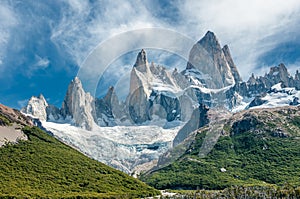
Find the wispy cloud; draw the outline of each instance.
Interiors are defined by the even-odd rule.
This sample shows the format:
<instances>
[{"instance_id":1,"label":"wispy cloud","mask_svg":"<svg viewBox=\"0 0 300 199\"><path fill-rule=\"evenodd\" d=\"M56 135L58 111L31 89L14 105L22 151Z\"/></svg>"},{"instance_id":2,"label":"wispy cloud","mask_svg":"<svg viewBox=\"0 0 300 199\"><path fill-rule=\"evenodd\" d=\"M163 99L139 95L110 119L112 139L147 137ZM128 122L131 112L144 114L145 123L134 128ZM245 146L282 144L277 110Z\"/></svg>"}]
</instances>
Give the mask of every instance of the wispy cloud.
<instances>
[{"instance_id":1,"label":"wispy cloud","mask_svg":"<svg viewBox=\"0 0 300 199\"><path fill-rule=\"evenodd\" d=\"M34 66L36 66L40 68L44 69L48 67L50 62L47 58L44 58L38 57L38 61L37 62Z\"/></svg>"},{"instance_id":2,"label":"wispy cloud","mask_svg":"<svg viewBox=\"0 0 300 199\"><path fill-rule=\"evenodd\" d=\"M53 28L51 39L57 45L67 49L72 56L74 56L75 61L80 65L84 60L90 51L106 39L110 37L123 32L140 28L144 28L156 26L160 24L159 20L152 17L151 14L144 5L142 2L118 1L120 0L106 2L100 1L89 3L87 1L69 0L66 6L68 6L61 19L59 25Z\"/></svg>"},{"instance_id":3,"label":"wispy cloud","mask_svg":"<svg viewBox=\"0 0 300 199\"><path fill-rule=\"evenodd\" d=\"M49 66L50 62L48 58L45 57L43 58L37 55L35 55L35 59L33 64L29 65L26 71L26 76L30 78L31 77L37 72L41 73L41 71L45 71Z\"/></svg>"},{"instance_id":4,"label":"wispy cloud","mask_svg":"<svg viewBox=\"0 0 300 199\"><path fill-rule=\"evenodd\" d=\"M273 49L280 43L289 41L290 37L282 37L292 32L298 34L300 18L300 2L297 0L265 0L267 1L255 0L246 2L237 0L215 0L209 1L197 0L164 2L154 1L150 4L143 1L132 2L128 1L117 1L89 3L86 1L66 1L68 8L63 15L59 25L52 30L52 40L58 45L62 46L67 49L79 65L92 49L109 37L119 34L126 31L148 27L163 27L172 29L197 39L204 35L207 30L211 30L215 32L223 44L229 44L234 58L243 77L248 77L249 72L257 70L259 65L258 58L263 54ZM170 7L170 11L163 9L165 5Z\"/></svg>"},{"instance_id":5,"label":"wispy cloud","mask_svg":"<svg viewBox=\"0 0 300 199\"><path fill-rule=\"evenodd\" d=\"M8 43L9 40L11 35L10 34L11 29L18 24L18 21L14 13L12 8L7 4L4 2L0 4L0 48L0 66L0 74L3 72L4 68L3 63L3 59L5 59L6 55L6 51Z\"/></svg>"}]
</instances>

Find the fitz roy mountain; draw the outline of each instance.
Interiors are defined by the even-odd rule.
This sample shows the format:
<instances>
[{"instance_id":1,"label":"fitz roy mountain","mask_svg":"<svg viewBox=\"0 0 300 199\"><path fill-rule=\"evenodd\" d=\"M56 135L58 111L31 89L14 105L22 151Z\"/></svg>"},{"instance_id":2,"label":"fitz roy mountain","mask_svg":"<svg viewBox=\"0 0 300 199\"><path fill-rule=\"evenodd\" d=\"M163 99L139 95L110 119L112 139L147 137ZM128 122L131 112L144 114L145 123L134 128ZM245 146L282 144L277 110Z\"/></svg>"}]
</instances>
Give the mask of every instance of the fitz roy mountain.
<instances>
[{"instance_id":1,"label":"fitz roy mountain","mask_svg":"<svg viewBox=\"0 0 300 199\"><path fill-rule=\"evenodd\" d=\"M114 167L127 173L138 173L154 168L160 168L162 154L166 156L169 150L185 142L194 131L206 125L216 124L220 126L224 118L229 118L233 113L248 109L268 108L293 105L299 105L300 89L300 75L298 70L294 77L289 74L284 64L272 67L267 75L256 77L253 73L247 81L243 81L233 60L228 45L222 46L213 32L208 31L203 38L196 43L190 51L188 61L184 71L180 71L176 69L168 70L163 66L148 62L146 51L143 49L139 52L131 70L129 93L124 101L119 100L114 87L110 87L103 98L95 98L85 91L79 78L75 77L71 82L69 86L61 108L49 105L43 96L33 97L29 100L28 105L20 111L40 120L40 125L59 139L97 160ZM215 131L219 131L223 126L215 127Z\"/></svg>"}]
</instances>

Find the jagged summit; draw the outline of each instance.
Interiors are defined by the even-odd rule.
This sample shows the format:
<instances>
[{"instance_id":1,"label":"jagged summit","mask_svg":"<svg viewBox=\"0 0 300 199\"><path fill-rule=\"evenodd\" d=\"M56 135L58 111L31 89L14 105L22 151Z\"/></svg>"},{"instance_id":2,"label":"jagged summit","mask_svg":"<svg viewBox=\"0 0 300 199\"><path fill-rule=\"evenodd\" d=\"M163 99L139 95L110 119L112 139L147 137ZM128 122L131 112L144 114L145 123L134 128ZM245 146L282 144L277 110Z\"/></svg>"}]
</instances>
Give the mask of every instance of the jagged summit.
<instances>
[{"instance_id":1,"label":"jagged summit","mask_svg":"<svg viewBox=\"0 0 300 199\"><path fill-rule=\"evenodd\" d=\"M203 86L207 88L218 89L226 87L235 84L235 79L240 80L237 70L233 72L232 69L234 70L236 68L230 55L228 47L224 47L225 53L223 50L217 38L213 32L208 31L204 37L194 45L190 52L189 56L189 60L187 64L186 70L189 72L198 73L197 79ZM233 77L235 73L236 78Z\"/></svg>"},{"instance_id":2,"label":"jagged summit","mask_svg":"<svg viewBox=\"0 0 300 199\"><path fill-rule=\"evenodd\" d=\"M148 63L147 61L146 52L143 48L138 54L136 61L136 64L135 62L134 67L137 67L144 64Z\"/></svg>"},{"instance_id":3,"label":"jagged summit","mask_svg":"<svg viewBox=\"0 0 300 199\"><path fill-rule=\"evenodd\" d=\"M81 85L82 88L82 84L81 81L77 75L76 77L73 77L75 78L71 80L71 83Z\"/></svg>"},{"instance_id":4,"label":"jagged summit","mask_svg":"<svg viewBox=\"0 0 300 199\"><path fill-rule=\"evenodd\" d=\"M48 104L46 100L42 94L40 94L39 97L33 96L32 96L28 102L27 106L21 109L21 113L22 112L26 114L29 114L37 118L38 118L43 121L46 121L47 119L46 106L47 108Z\"/></svg>"},{"instance_id":5,"label":"jagged summit","mask_svg":"<svg viewBox=\"0 0 300 199\"><path fill-rule=\"evenodd\" d=\"M108 90L104 98L104 100L108 101L108 99L109 101L114 93L115 95L114 91L114 87L112 86L111 85L108 89Z\"/></svg>"},{"instance_id":6,"label":"jagged summit","mask_svg":"<svg viewBox=\"0 0 300 199\"><path fill-rule=\"evenodd\" d=\"M146 73L144 72L149 73L149 65L147 60L146 51L143 49L138 53L136 61L134 65L134 69L135 68L139 71L144 73Z\"/></svg>"},{"instance_id":7,"label":"jagged summit","mask_svg":"<svg viewBox=\"0 0 300 199\"><path fill-rule=\"evenodd\" d=\"M266 92L274 85L282 82L284 87L295 87L296 89L300 89L300 83L298 78L297 77L297 73L295 74L295 78L292 77L287 70L286 66L282 63L277 66L271 67L269 72L262 76L255 77L253 73L252 75L247 82L248 86L248 90L251 95L259 95L264 92Z\"/></svg>"},{"instance_id":8,"label":"jagged summit","mask_svg":"<svg viewBox=\"0 0 300 199\"><path fill-rule=\"evenodd\" d=\"M93 120L92 111L92 104L93 100L92 96L88 93L85 93L84 88L83 90L82 84L79 78L75 77L71 82L68 87L68 89L64 100L62 106L61 112L63 117L65 118L69 116L71 117L75 125L90 130L92 129Z\"/></svg>"},{"instance_id":9,"label":"jagged summit","mask_svg":"<svg viewBox=\"0 0 300 199\"><path fill-rule=\"evenodd\" d=\"M221 49L221 46L219 41L216 36L212 31L208 31L203 38L198 41L199 44L208 48L215 49L213 48L220 49Z\"/></svg>"},{"instance_id":10,"label":"jagged summit","mask_svg":"<svg viewBox=\"0 0 300 199\"><path fill-rule=\"evenodd\" d=\"M225 45L222 49L223 52L225 56L231 70L231 72L234 78L235 82L235 83L239 83L243 81L234 62L231 56L231 55L228 45Z\"/></svg>"}]
</instances>

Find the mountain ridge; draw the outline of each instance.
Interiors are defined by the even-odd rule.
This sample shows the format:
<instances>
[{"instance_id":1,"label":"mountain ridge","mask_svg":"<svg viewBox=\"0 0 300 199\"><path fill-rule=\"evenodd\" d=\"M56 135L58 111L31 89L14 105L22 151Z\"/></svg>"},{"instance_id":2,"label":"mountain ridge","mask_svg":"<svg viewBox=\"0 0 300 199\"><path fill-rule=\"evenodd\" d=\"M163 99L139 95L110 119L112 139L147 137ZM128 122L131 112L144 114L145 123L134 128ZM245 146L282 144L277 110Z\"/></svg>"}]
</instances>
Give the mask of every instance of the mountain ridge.
<instances>
[{"instance_id":1,"label":"mountain ridge","mask_svg":"<svg viewBox=\"0 0 300 199\"><path fill-rule=\"evenodd\" d=\"M224 110L234 113L242 110L263 107L271 107L293 105L298 105L300 96L299 88L300 82L300 73L296 72L295 77L291 77L283 63L271 68L265 76L255 77L253 73L247 82L242 80L231 56L230 51L227 45L222 48L215 34L209 31L206 35L195 44L190 52L190 57L185 70L180 72L175 69L171 71L162 66L148 62L146 52L143 48L139 53L131 70L129 93L124 102L120 101L113 87L109 88L106 96L101 99L95 98L85 92L78 77L71 82L61 109L51 106L39 107L46 110L47 116L46 125L68 142L72 140L77 143L77 147L89 154L93 154L97 159L126 172L135 173L134 168L147 161L152 162L158 161L158 157L174 146L178 145L197 129L209 124L212 120L207 117L207 109ZM89 142L97 138L96 131L110 132L111 128L117 127L116 137L102 135L97 139L108 138L103 144L108 146L97 145L97 147L111 147L116 153L117 162L107 162L110 156L105 151L96 153L90 146L78 146L81 142L67 133L63 134L63 125L59 127L55 124L70 124L92 132L86 133L91 137L85 138ZM147 138L146 146L159 146L154 150L149 151L138 143L128 141L126 147L122 144L122 139L126 140L131 136L131 132L135 132L140 136L135 127L144 126L151 128L157 126L158 135L164 131L168 135L155 143ZM132 159L125 157L129 149L140 158L145 157L142 162L137 163ZM118 132L121 128L129 131L126 135ZM271 88L282 82L281 88L276 90ZM35 116L33 111L25 113ZM75 81L77 89L72 89ZM281 103L269 103L272 101L278 101ZM174 131L178 131L178 135L174 135ZM47 122L54 122L54 124L47 124Z\"/></svg>"}]
</instances>

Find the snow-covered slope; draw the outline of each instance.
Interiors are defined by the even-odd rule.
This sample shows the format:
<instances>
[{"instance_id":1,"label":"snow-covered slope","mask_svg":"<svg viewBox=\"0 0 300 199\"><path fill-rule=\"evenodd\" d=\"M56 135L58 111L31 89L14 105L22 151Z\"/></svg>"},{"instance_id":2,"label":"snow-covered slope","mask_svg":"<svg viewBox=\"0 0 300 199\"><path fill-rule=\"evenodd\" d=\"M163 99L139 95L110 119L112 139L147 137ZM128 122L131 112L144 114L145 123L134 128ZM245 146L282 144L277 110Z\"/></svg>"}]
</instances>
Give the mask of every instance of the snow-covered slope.
<instances>
[{"instance_id":1,"label":"snow-covered slope","mask_svg":"<svg viewBox=\"0 0 300 199\"><path fill-rule=\"evenodd\" d=\"M241 101L242 102L231 111L234 112L238 112L247 109L267 108L271 108L287 106L293 105L294 106L299 104L300 95L300 91L295 88L287 87L283 87L282 83L278 83L278 84L273 85L269 91L258 96L250 98L242 97Z\"/></svg>"},{"instance_id":2,"label":"snow-covered slope","mask_svg":"<svg viewBox=\"0 0 300 199\"><path fill-rule=\"evenodd\" d=\"M42 124L46 129L50 131L58 138L64 142L78 149L82 152L93 158L106 164L130 174L148 170L155 165L160 155L166 152L172 146L172 142L178 131L181 126L177 124L173 125L177 127L172 127L172 123L168 123L170 128L165 128L152 124L145 126L128 126L100 127L95 124L92 132L66 123L62 124L44 121Z\"/></svg>"},{"instance_id":3,"label":"snow-covered slope","mask_svg":"<svg viewBox=\"0 0 300 199\"><path fill-rule=\"evenodd\" d=\"M270 108L286 106L293 105L297 105L299 104L300 92L294 88L290 88L286 87L287 88L282 88L282 83L277 83L279 84L274 85L268 93L267 92L265 96L260 97L261 101L261 104L259 104L256 106L251 106L251 102L249 105L249 108Z\"/></svg>"}]
</instances>

